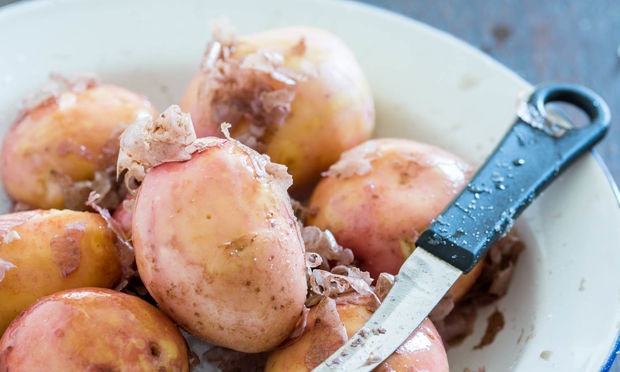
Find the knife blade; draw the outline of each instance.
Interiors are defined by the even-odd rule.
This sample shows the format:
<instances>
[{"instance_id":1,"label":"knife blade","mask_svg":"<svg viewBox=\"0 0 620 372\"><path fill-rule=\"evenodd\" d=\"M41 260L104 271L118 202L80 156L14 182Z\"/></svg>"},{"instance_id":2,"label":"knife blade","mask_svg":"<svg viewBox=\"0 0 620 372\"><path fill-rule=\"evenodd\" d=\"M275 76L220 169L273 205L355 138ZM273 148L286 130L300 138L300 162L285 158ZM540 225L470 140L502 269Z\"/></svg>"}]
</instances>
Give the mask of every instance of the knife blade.
<instances>
[{"instance_id":1,"label":"knife blade","mask_svg":"<svg viewBox=\"0 0 620 372\"><path fill-rule=\"evenodd\" d=\"M588 151L606 135L610 121L609 109L603 99L592 91L582 86L565 84L547 84L536 87L525 103L518 109L515 121L502 140L463 190L417 239L415 249L402 266L395 278L394 285L381 305L361 329L344 345L313 371L319 372L338 371L370 371L394 352L426 317L460 276L470 271L481 259L489 248L512 227L514 221L531 202L578 157ZM547 104L554 102L570 103L588 115L589 123L584 126L573 125L570 121L549 111Z\"/></svg>"}]
</instances>

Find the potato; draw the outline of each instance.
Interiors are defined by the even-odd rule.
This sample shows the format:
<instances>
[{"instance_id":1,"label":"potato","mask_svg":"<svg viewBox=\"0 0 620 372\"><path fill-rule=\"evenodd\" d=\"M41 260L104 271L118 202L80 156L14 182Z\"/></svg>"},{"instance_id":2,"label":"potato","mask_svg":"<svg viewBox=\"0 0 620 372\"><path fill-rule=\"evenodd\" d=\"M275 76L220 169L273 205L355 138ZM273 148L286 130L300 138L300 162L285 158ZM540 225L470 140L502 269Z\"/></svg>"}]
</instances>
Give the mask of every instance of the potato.
<instances>
[{"instance_id":1,"label":"potato","mask_svg":"<svg viewBox=\"0 0 620 372\"><path fill-rule=\"evenodd\" d=\"M447 355L440 336L433 324L427 317L395 352L384 362L377 367L374 371L383 372L393 372L418 370L419 371L448 372L449 368ZM346 304L339 308L339 313L347 329L347 333L349 337L362 327L365 322L369 319L372 313L365 307L355 304Z\"/></svg>"},{"instance_id":2,"label":"potato","mask_svg":"<svg viewBox=\"0 0 620 372\"><path fill-rule=\"evenodd\" d=\"M0 370L5 371L134 371L189 371L189 365L187 347L181 334L173 322L153 306L137 297L106 289L82 288L59 292L44 298L31 307L12 323L0 340Z\"/></svg>"},{"instance_id":3,"label":"potato","mask_svg":"<svg viewBox=\"0 0 620 372\"><path fill-rule=\"evenodd\" d=\"M266 372L294 372L310 371L329 356L334 351L363 326L373 312L359 300L349 302L339 300L335 306L341 325L332 325L335 321L329 309L322 309L322 304L313 307L308 316L308 325L303 335L298 339L270 353L265 368ZM440 336L431 321L427 318L389 358L374 370L379 371L392 371L396 372L417 371L431 371L436 372L449 371L447 356ZM325 327L324 323L330 324Z\"/></svg>"},{"instance_id":4,"label":"potato","mask_svg":"<svg viewBox=\"0 0 620 372\"><path fill-rule=\"evenodd\" d=\"M112 217L117 224L120 230L125 238L130 239L132 234L131 229L132 221L133 205L134 201L132 195L128 195L118 206L113 212Z\"/></svg>"},{"instance_id":5,"label":"potato","mask_svg":"<svg viewBox=\"0 0 620 372\"><path fill-rule=\"evenodd\" d=\"M201 67L190 83L180 103L181 109L191 113L198 136L221 135L219 128L221 121L232 123L231 135L253 148L269 155L274 162L286 165L294 180L292 191L300 193L315 183L322 172L338 159L339 154L369 138L374 128L375 112L371 93L362 70L351 51L340 39L324 30L306 27L267 30L233 40L215 37L207 51Z\"/></svg>"},{"instance_id":6,"label":"potato","mask_svg":"<svg viewBox=\"0 0 620 372\"><path fill-rule=\"evenodd\" d=\"M138 270L145 285L162 310L192 334L211 343L246 352L261 352L275 347L289 335L301 315L306 295L305 261L304 248L298 225L286 190L291 180L284 167L269 162L268 158L233 140L214 139L213 144L196 153L187 162L169 162L154 167L146 174L135 200L132 222L133 239Z\"/></svg>"},{"instance_id":7,"label":"potato","mask_svg":"<svg viewBox=\"0 0 620 372\"><path fill-rule=\"evenodd\" d=\"M141 116L157 114L153 107L145 97L113 85L99 85L94 82L88 81L80 85L72 85L27 110L14 124L4 136L1 155L2 167L2 178L6 192L13 199L34 208L65 208L83 210L89 187L79 182L92 182L95 178L95 172L114 168L118 146L118 136L123 129Z\"/></svg>"},{"instance_id":8,"label":"potato","mask_svg":"<svg viewBox=\"0 0 620 372\"><path fill-rule=\"evenodd\" d=\"M12 319L40 298L61 290L86 286L101 287L112 287L118 283L122 274L121 263L117 252L115 235L109 230L105 221L98 214L65 210L36 210L0 215L0 312L0 333L4 331Z\"/></svg>"},{"instance_id":9,"label":"potato","mask_svg":"<svg viewBox=\"0 0 620 372\"><path fill-rule=\"evenodd\" d=\"M314 191L309 202L309 208L315 213L308 219L307 224L330 230L340 245L352 249L362 269L369 271L374 279L382 272L396 274L404 261L415 248L415 242L419 235L462 189L471 175L471 167L453 154L433 146L404 139L373 139L348 151L335 163L321 180ZM474 282L482 266L478 265L471 273L460 278L453 293L456 298L462 296Z\"/></svg>"}]
</instances>

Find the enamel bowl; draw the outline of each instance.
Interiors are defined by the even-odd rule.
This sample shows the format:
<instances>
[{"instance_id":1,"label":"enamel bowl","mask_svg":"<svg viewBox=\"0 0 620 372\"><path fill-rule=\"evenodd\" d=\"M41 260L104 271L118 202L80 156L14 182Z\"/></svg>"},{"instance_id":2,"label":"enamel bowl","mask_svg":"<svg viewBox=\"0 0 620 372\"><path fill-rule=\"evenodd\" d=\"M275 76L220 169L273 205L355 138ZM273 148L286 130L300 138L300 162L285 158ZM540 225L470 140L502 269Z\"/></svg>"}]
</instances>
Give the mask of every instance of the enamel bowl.
<instances>
[{"instance_id":1,"label":"enamel bowl","mask_svg":"<svg viewBox=\"0 0 620 372\"><path fill-rule=\"evenodd\" d=\"M16 116L22 97L38 90L52 71L68 74L83 71L96 72L104 81L118 84L145 94L161 109L177 102L197 67L210 34L209 19L226 15L242 34L280 26L305 24L325 28L340 36L354 51L365 70L375 96L378 118L377 136L409 137L441 146L476 164L480 164L512 122L518 100L531 89L531 85L477 50L444 33L407 18L360 4L341 1L233 0L210 2L200 0L170 1L130 0L69 0L18 3L0 9L0 120L2 134ZM452 371L484 367L489 371L592 371L608 369L615 355L620 317L620 212L617 190L595 155L588 155L577 162L533 204L517 222L516 226L527 247L520 257L507 297L481 311L473 333L459 346L448 351ZM503 312L506 324L491 345L474 350L485 330L487 315L496 310ZM3 208L7 211L8 201L2 195Z\"/></svg>"}]
</instances>

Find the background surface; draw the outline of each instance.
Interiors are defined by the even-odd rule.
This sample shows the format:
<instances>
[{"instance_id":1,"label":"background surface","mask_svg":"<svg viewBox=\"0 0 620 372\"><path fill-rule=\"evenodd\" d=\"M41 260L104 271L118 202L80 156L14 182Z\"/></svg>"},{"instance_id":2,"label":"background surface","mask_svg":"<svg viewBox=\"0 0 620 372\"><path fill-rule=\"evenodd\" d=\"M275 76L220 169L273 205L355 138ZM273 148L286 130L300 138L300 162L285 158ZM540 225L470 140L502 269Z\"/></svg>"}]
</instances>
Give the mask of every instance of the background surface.
<instances>
[{"instance_id":1,"label":"background surface","mask_svg":"<svg viewBox=\"0 0 620 372\"><path fill-rule=\"evenodd\" d=\"M571 1L505 0L490 1L478 0L461 1L457 0L359 0L359 1L399 13L449 33L481 50L514 71L532 84L553 81L583 84L598 92L609 103L612 113L612 127L607 137L597 148L616 182L620 184L620 0ZM16 0L0 0L1 7ZM620 367L617 362L610 371L620 372Z\"/></svg>"},{"instance_id":2,"label":"background surface","mask_svg":"<svg viewBox=\"0 0 620 372\"><path fill-rule=\"evenodd\" d=\"M606 100L612 110L612 127L606 139L597 147L597 151L602 155L616 182L620 184L620 0L568 1L507 0L497 1L471 0L467 1L451 0L436 1L430 0L360 0L365 3L397 12L447 32L485 52L533 84L552 81L583 84L596 91Z\"/></svg>"}]
</instances>

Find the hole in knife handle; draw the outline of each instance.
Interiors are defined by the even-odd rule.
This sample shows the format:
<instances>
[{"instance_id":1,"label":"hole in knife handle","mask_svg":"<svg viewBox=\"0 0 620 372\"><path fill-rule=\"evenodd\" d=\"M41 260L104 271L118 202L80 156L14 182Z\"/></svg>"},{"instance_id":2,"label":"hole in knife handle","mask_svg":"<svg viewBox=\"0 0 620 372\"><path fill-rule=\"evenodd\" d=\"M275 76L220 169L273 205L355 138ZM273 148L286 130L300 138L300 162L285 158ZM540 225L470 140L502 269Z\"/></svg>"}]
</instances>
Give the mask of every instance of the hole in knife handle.
<instances>
[{"instance_id":1,"label":"hole in knife handle","mask_svg":"<svg viewBox=\"0 0 620 372\"><path fill-rule=\"evenodd\" d=\"M519 108L518 114L521 119L532 126L542 130L553 137L559 138L569 131L584 128L590 125L607 126L610 120L609 110L603 99L591 90L577 85L561 84L539 85L532 94L527 102Z\"/></svg>"},{"instance_id":2,"label":"hole in knife handle","mask_svg":"<svg viewBox=\"0 0 620 372\"><path fill-rule=\"evenodd\" d=\"M556 101L545 104L545 106L547 121L552 123L557 128L569 130L583 128L590 125L590 119L586 112L585 112L580 108L570 103L564 102Z\"/></svg>"}]
</instances>

